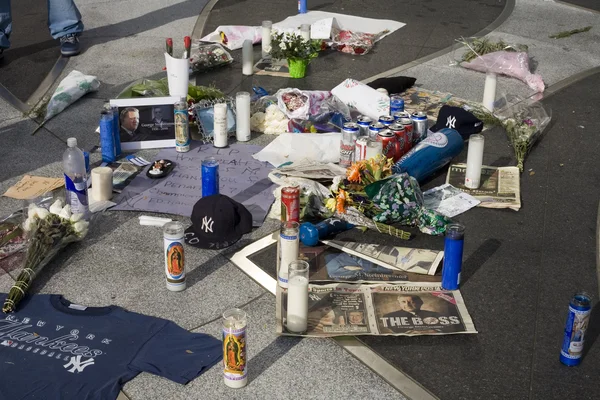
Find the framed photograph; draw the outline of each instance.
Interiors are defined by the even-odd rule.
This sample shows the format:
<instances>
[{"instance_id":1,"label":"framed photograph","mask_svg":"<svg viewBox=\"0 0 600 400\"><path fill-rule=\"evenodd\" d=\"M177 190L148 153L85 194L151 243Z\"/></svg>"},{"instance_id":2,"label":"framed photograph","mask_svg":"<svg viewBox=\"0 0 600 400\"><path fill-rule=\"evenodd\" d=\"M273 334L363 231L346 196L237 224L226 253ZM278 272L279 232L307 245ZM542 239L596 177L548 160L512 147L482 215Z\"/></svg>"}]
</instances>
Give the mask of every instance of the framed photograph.
<instances>
[{"instance_id":1,"label":"framed photograph","mask_svg":"<svg viewBox=\"0 0 600 400\"><path fill-rule=\"evenodd\" d=\"M169 97L117 99L110 100L110 105L118 107L120 137L122 150L129 151L143 149L156 148L175 147L174 104L179 101L179 97Z\"/></svg>"}]
</instances>

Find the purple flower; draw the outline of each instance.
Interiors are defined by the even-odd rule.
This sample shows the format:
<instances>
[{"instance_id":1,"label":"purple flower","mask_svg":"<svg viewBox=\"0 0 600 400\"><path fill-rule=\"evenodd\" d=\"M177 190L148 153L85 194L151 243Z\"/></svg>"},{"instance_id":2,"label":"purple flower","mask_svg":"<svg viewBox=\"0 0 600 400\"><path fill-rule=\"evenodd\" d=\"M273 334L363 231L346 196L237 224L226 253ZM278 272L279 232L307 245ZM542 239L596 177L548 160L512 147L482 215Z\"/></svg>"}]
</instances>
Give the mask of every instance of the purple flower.
<instances>
[{"instance_id":1,"label":"purple flower","mask_svg":"<svg viewBox=\"0 0 600 400\"><path fill-rule=\"evenodd\" d=\"M392 206L392 210L398 210L399 206L397 203L394 203Z\"/></svg>"}]
</instances>

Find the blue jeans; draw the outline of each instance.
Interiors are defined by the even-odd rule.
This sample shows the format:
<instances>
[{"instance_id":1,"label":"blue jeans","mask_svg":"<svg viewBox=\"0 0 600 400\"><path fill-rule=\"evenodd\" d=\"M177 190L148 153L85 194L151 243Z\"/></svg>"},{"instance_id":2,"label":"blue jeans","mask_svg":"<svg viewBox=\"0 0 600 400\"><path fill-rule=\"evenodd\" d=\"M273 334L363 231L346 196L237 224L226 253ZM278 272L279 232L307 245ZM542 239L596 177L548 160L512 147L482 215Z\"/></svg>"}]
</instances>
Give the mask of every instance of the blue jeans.
<instances>
[{"instance_id":1,"label":"blue jeans","mask_svg":"<svg viewBox=\"0 0 600 400\"><path fill-rule=\"evenodd\" d=\"M47 0L48 8L48 24L51 36L55 39L71 34L78 34L82 32L84 27L81 21L81 15L73 0ZM12 28L11 7L10 0L0 0L0 48L6 48L10 47L10 43L9 39Z\"/></svg>"}]
</instances>

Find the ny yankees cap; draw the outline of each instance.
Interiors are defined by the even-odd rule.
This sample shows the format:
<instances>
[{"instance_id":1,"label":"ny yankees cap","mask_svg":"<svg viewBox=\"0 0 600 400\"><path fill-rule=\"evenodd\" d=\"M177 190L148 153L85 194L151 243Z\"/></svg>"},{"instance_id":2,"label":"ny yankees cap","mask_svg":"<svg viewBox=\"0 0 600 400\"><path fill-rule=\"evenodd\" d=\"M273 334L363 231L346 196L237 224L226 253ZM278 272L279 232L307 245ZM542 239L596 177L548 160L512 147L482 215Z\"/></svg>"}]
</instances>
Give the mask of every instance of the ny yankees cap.
<instances>
[{"instance_id":1,"label":"ny yankees cap","mask_svg":"<svg viewBox=\"0 0 600 400\"><path fill-rule=\"evenodd\" d=\"M431 129L431 131L436 132L444 128L449 128L454 129L460 133L464 140L466 140L473 134L480 133L483 129L483 122L470 112L462 108L445 105L439 111L436 124Z\"/></svg>"},{"instance_id":2,"label":"ny yankees cap","mask_svg":"<svg viewBox=\"0 0 600 400\"><path fill-rule=\"evenodd\" d=\"M201 198L194 206L191 217L192 225L185 230L185 242L190 245L195 247L207 249L222 249L230 246L236 242L245 234L250 232L252 228L252 216L248 210L241 204L227 196L220 194L217 194Z\"/></svg>"}]
</instances>

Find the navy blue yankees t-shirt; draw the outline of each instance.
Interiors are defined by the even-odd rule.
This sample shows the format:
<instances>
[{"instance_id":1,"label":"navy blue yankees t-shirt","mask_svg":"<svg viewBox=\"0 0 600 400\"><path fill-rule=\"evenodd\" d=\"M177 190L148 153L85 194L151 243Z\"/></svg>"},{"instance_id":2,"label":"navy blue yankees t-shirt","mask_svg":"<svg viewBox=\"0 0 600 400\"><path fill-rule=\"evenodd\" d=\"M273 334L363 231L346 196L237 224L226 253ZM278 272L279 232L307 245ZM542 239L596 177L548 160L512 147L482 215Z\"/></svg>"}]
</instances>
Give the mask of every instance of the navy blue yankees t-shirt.
<instances>
[{"instance_id":1,"label":"navy blue yankees t-shirt","mask_svg":"<svg viewBox=\"0 0 600 400\"><path fill-rule=\"evenodd\" d=\"M152 373L185 385L222 359L222 342L208 335L188 332L171 321L131 312L117 306L101 307L86 307L73 304L59 295L33 295L25 298L17 308L17 312L6 315L0 313L0 400L23 400L28 399L53 400L116 399L123 384L143 372ZM0 305L5 301L6 294L0 292Z\"/></svg>"}]
</instances>

